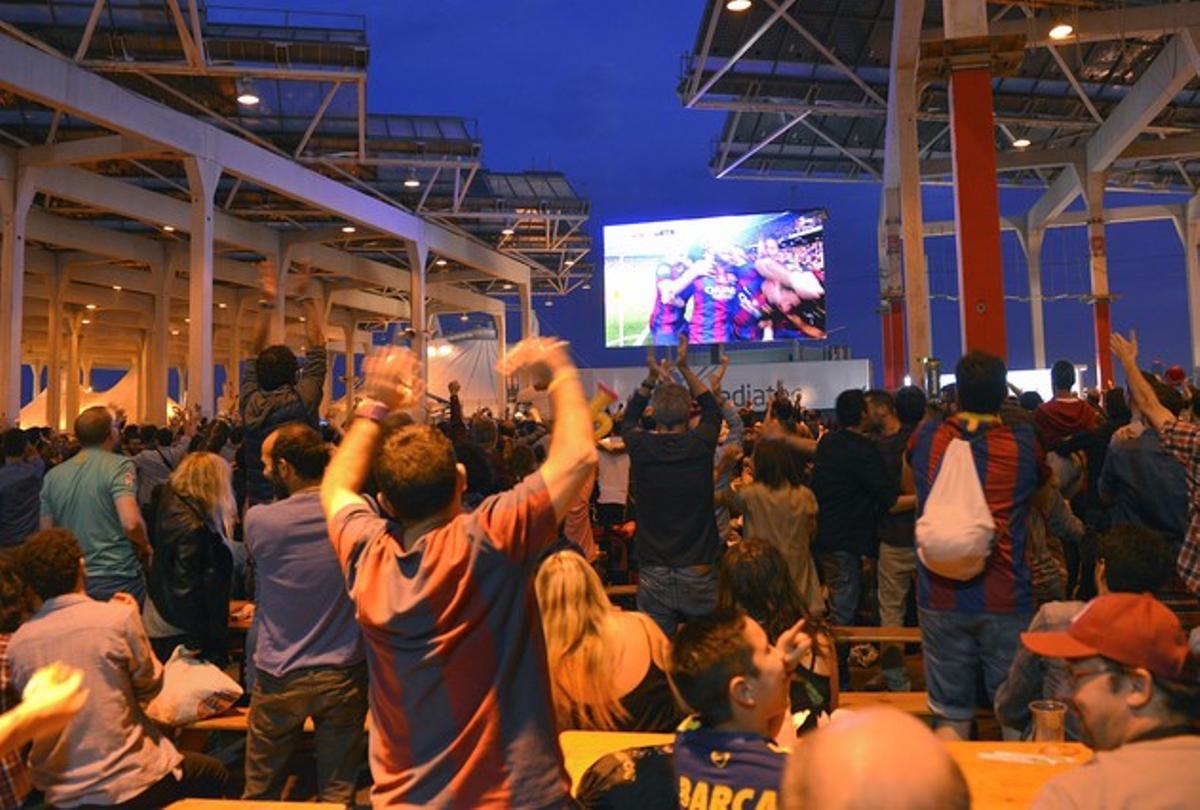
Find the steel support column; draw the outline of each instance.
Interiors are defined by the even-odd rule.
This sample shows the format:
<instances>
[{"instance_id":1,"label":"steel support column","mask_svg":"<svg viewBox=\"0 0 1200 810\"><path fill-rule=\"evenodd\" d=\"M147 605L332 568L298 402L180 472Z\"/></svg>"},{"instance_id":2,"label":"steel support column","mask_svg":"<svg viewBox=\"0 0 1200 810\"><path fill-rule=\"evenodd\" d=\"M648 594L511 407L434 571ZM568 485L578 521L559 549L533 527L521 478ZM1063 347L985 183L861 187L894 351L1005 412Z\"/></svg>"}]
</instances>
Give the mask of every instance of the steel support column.
<instances>
[{"instance_id":1,"label":"steel support column","mask_svg":"<svg viewBox=\"0 0 1200 810\"><path fill-rule=\"evenodd\" d=\"M149 345L147 369L148 376L146 390L147 395L146 410L149 424L164 426L167 421L168 380L169 375L170 299L171 282L174 276L174 270L165 255L159 263L151 268L155 288L153 325L149 333Z\"/></svg>"},{"instance_id":2,"label":"steel support column","mask_svg":"<svg viewBox=\"0 0 1200 810\"><path fill-rule=\"evenodd\" d=\"M990 55L986 50L973 59L962 53L953 67L950 80L951 134L956 222L960 318L964 352L978 348L1005 359L1007 355L996 164ZM985 0L943 0L947 39L987 36L987 10Z\"/></svg>"},{"instance_id":3,"label":"steel support column","mask_svg":"<svg viewBox=\"0 0 1200 810\"><path fill-rule=\"evenodd\" d=\"M507 404L507 377L504 371L504 366L507 348L506 323L506 315L503 311L494 316L497 345L497 366L496 370L497 398L498 409L496 414L497 418L502 418Z\"/></svg>"},{"instance_id":4,"label":"steel support column","mask_svg":"<svg viewBox=\"0 0 1200 810\"><path fill-rule=\"evenodd\" d=\"M428 245L418 241L411 241L406 243L411 278L410 297L411 328L414 334L412 347L419 361L422 391L428 389L428 362L426 274L426 267L429 255ZM414 415L418 422L423 421L426 411L425 402L422 398L415 411Z\"/></svg>"},{"instance_id":5,"label":"steel support column","mask_svg":"<svg viewBox=\"0 0 1200 810\"><path fill-rule=\"evenodd\" d=\"M1191 367L1193 373L1200 368L1200 197L1195 196L1188 202L1182 222L1176 220L1176 226L1184 245L1186 281L1189 321L1189 340Z\"/></svg>"},{"instance_id":6,"label":"steel support column","mask_svg":"<svg viewBox=\"0 0 1200 810\"><path fill-rule=\"evenodd\" d=\"M1019 240L1026 257L1030 305L1031 333L1032 346L1035 368L1046 368L1046 348L1044 322L1044 304L1042 292L1041 257L1045 233L1045 228L1033 228L1018 232Z\"/></svg>"},{"instance_id":7,"label":"steel support column","mask_svg":"<svg viewBox=\"0 0 1200 810\"><path fill-rule=\"evenodd\" d=\"M65 426L69 431L80 411L80 369L83 313L76 310L71 313L68 319L69 339L68 363L66 372L65 417Z\"/></svg>"},{"instance_id":8,"label":"steel support column","mask_svg":"<svg viewBox=\"0 0 1200 810\"><path fill-rule=\"evenodd\" d=\"M185 161L189 184L191 215L189 257L189 315L190 319L188 348L189 388L189 407L198 404L201 416L212 417L214 412L215 392L212 346L213 334L213 275L214 197L222 168L211 160L189 157Z\"/></svg>"},{"instance_id":9,"label":"steel support column","mask_svg":"<svg viewBox=\"0 0 1200 810\"><path fill-rule=\"evenodd\" d=\"M1096 385L1102 390L1111 384L1113 377L1112 357L1109 347L1109 338L1111 331L1111 319L1107 261L1107 252L1103 200L1105 176L1103 172L1087 173L1084 188L1088 211L1088 231L1089 261L1094 327Z\"/></svg>"},{"instance_id":10,"label":"steel support column","mask_svg":"<svg viewBox=\"0 0 1200 810\"><path fill-rule=\"evenodd\" d=\"M533 336L536 329L532 300L532 284L518 285L521 320L521 340L527 339Z\"/></svg>"},{"instance_id":11,"label":"steel support column","mask_svg":"<svg viewBox=\"0 0 1200 810\"><path fill-rule=\"evenodd\" d=\"M15 420L19 418L21 403L21 386L23 315L26 249L26 225L34 194L37 169L18 166L14 160L0 167L0 326L0 422L6 417Z\"/></svg>"},{"instance_id":12,"label":"steel support column","mask_svg":"<svg viewBox=\"0 0 1200 810\"><path fill-rule=\"evenodd\" d=\"M345 367L343 378L345 394L344 392L345 415L347 419L353 412L355 375L354 374L354 360L355 356L354 341L356 330L356 322L352 316L341 322L344 346L343 350Z\"/></svg>"},{"instance_id":13,"label":"steel support column","mask_svg":"<svg viewBox=\"0 0 1200 810\"><path fill-rule=\"evenodd\" d=\"M883 359L883 381L885 389L894 390L902 384L906 363L904 332L904 295L902 285L902 274L899 189L884 188L882 194L883 215L880 224L881 324Z\"/></svg>"},{"instance_id":14,"label":"steel support column","mask_svg":"<svg viewBox=\"0 0 1200 810\"><path fill-rule=\"evenodd\" d=\"M63 377L62 348L63 319L62 298L63 289L69 278L69 274L56 254L54 266L50 269L48 311L48 364L46 406L46 423L56 429L62 429L62 381Z\"/></svg>"}]
</instances>

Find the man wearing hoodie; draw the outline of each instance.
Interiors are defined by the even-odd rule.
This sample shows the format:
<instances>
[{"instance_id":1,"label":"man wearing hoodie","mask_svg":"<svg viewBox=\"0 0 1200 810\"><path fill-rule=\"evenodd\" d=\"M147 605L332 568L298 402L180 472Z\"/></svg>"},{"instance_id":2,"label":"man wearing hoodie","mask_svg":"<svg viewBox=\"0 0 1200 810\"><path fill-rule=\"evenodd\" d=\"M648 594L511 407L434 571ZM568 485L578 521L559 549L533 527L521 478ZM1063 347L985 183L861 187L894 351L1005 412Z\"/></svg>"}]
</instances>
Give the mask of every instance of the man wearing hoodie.
<instances>
[{"instance_id":1,"label":"man wearing hoodie","mask_svg":"<svg viewBox=\"0 0 1200 810\"><path fill-rule=\"evenodd\" d=\"M1073 436L1098 427L1099 414L1088 402L1078 397L1073 390L1077 381L1076 369L1069 360L1058 360L1053 365L1051 371L1053 398L1039 406L1034 413L1034 421L1043 447L1049 451Z\"/></svg>"}]
</instances>

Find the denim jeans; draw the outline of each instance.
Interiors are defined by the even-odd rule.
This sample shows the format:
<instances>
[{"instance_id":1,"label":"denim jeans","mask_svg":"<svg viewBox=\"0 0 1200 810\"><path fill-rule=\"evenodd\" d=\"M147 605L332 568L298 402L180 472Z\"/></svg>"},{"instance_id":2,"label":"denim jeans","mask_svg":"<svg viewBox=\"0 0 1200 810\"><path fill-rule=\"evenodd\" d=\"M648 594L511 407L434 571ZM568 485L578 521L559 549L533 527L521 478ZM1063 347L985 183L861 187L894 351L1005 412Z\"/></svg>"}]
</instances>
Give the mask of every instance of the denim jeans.
<instances>
[{"instance_id":1,"label":"denim jeans","mask_svg":"<svg viewBox=\"0 0 1200 810\"><path fill-rule=\"evenodd\" d=\"M981 673L990 706L994 700L997 689L1004 680L1020 644L1020 634L1027 629L1032 615L1025 613L1015 614L964 613L920 608L919 613L925 671L930 707L936 717L959 723L969 722L974 718L977 705L976 685Z\"/></svg>"},{"instance_id":2,"label":"denim jeans","mask_svg":"<svg viewBox=\"0 0 1200 810\"><path fill-rule=\"evenodd\" d=\"M127 593L135 598L140 606L143 606L146 598L146 584L144 576L140 572L135 575L86 575L86 592L89 597L98 601L109 601L116 593L121 592Z\"/></svg>"},{"instance_id":3,"label":"denim jeans","mask_svg":"<svg viewBox=\"0 0 1200 810\"><path fill-rule=\"evenodd\" d=\"M717 581L715 565L703 574L688 568L673 568L661 566L642 566L639 572L637 603L638 610L650 616L669 638L673 636L678 625L690 618L707 614L715 609L717 596Z\"/></svg>"},{"instance_id":4,"label":"denim jeans","mask_svg":"<svg viewBox=\"0 0 1200 810\"><path fill-rule=\"evenodd\" d=\"M885 543L880 545L880 554L878 564L878 596L881 625L885 627L904 627L906 602L913 585L913 578L917 568L916 548L892 546ZM885 645L881 652L882 676L889 691L911 691L911 681L904 667L903 654L903 645Z\"/></svg>"},{"instance_id":5,"label":"denim jeans","mask_svg":"<svg viewBox=\"0 0 1200 810\"><path fill-rule=\"evenodd\" d=\"M830 619L835 626L853 626L862 589L861 557L855 553L842 551L821 552L818 557L825 583L829 590L831 607Z\"/></svg>"},{"instance_id":6,"label":"denim jeans","mask_svg":"<svg viewBox=\"0 0 1200 810\"><path fill-rule=\"evenodd\" d=\"M317 780L320 801L350 806L354 804L356 775L366 756L366 735L364 724L368 708L366 663L347 668L319 667L300 669L279 678L259 670L252 692L246 746L244 799L280 799L287 775L287 766L307 717L312 717L315 728Z\"/></svg>"}]
</instances>

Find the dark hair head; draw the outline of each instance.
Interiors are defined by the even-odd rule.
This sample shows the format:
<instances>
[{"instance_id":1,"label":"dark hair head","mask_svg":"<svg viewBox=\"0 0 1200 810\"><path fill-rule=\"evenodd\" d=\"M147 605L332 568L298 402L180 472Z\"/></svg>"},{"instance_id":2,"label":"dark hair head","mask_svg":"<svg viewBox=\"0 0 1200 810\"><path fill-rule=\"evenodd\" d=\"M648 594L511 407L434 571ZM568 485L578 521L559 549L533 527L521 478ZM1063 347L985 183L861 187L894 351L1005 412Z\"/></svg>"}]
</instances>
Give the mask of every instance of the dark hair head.
<instances>
[{"instance_id":1,"label":"dark hair head","mask_svg":"<svg viewBox=\"0 0 1200 810\"><path fill-rule=\"evenodd\" d=\"M135 440L140 440L141 436L141 431L140 426L128 424L122 429L122 437L123 441L127 442Z\"/></svg>"},{"instance_id":2,"label":"dark hair head","mask_svg":"<svg viewBox=\"0 0 1200 810\"><path fill-rule=\"evenodd\" d=\"M1163 383L1155 376L1149 372L1141 371L1143 377L1152 388L1159 403L1169 411L1177 418L1185 406L1181 393L1176 389Z\"/></svg>"},{"instance_id":3,"label":"dark hair head","mask_svg":"<svg viewBox=\"0 0 1200 810\"><path fill-rule=\"evenodd\" d=\"M1058 360L1053 365L1051 369L1051 376L1052 386L1055 391L1070 390L1075 387L1077 380L1077 373L1074 364L1067 360Z\"/></svg>"},{"instance_id":4,"label":"dark hair head","mask_svg":"<svg viewBox=\"0 0 1200 810\"><path fill-rule=\"evenodd\" d=\"M275 441L271 444L270 457L275 465L285 459L301 478L312 481L321 479L329 460L329 452L319 433L307 424L299 423L290 423L279 428L272 433Z\"/></svg>"},{"instance_id":5,"label":"dark hair head","mask_svg":"<svg viewBox=\"0 0 1200 810\"><path fill-rule=\"evenodd\" d=\"M93 406L82 411L74 422L74 433L81 446L85 448L99 446L109 439L112 433L113 423L112 413L104 406Z\"/></svg>"},{"instance_id":6,"label":"dark hair head","mask_svg":"<svg viewBox=\"0 0 1200 810\"><path fill-rule=\"evenodd\" d=\"M157 426L147 424L140 427L139 431L140 439L145 446L150 446L156 443L159 435L159 430Z\"/></svg>"},{"instance_id":7,"label":"dark hair head","mask_svg":"<svg viewBox=\"0 0 1200 810\"><path fill-rule=\"evenodd\" d=\"M835 403L835 411L839 425L843 428L850 428L857 427L861 424L866 413L866 397L863 391L858 389L848 389L839 394Z\"/></svg>"},{"instance_id":8,"label":"dark hair head","mask_svg":"<svg viewBox=\"0 0 1200 810\"><path fill-rule=\"evenodd\" d=\"M174 435L170 429L166 428L162 428L157 431L156 441L158 445L162 447L168 447L174 443Z\"/></svg>"},{"instance_id":9,"label":"dark hair head","mask_svg":"<svg viewBox=\"0 0 1200 810\"><path fill-rule=\"evenodd\" d=\"M470 493L481 495L491 495L495 490L496 486L495 473L490 458L482 447L468 441L464 441L453 444L453 450L456 461L462 464L466 470L467 478L466 490Z\"/></svg>"},{"instance_id":10,"label":"dark hair head","mask_svg":"<svg viewBox=\"0 0 1200 810\"><path fill-rule=\"evenodd\" d=\"M792 401L786 398L776 398L773 403L772 408L772 416L781 422L787 423L795 420L795 409Z\"/></svg>"},{"instance_id":11,"label":"dark hair head","mask_svg":"<svg viewBox=\"0 0 1200 810\"><path fill-rule=\"evenodd\" d=\"M498 429L494 420L484 416L471 418L469 429L469 436L471 441L484 448L494 448L498 439Z\"/></svg>"},{"instance_id":12,"label":"dark hair head","mask_svg":"<svg viewBox=\"0 0 1200 810\"><path fill-rule=\"evenodd\" d=\"M244 428L240 425L234 425L230 431L229 436L229 442L236 445L241 444L244 438Z\"/></svg>"},{"instance_id":13,"label":"dark hair head","mask_svg":"<svg viewBox=\"0 0 1200 810\"><path fill-rule=\"evenodd\" d=\"M753 650L746 636L746 615L736 610L719 610L704 616L692 619L679 628L674 639L670 658L669 675L680 695L705 725L712 726L728 721L732 715L729 699L729 684L735 676L756 676L757 671L753 663Z\"/></svg>"},{"instance_id":14,"label":"dark hair head","mask_svg":"<svg viewBox=\"0 0 1200 810\"><path fill-rule=\"evenodd\" d=\"M749 538L729 547L720 560L718 566L718 608L743 611L762 626L773 644L785 630L803 618L809 617L782 553L765 540Z\"/></svg>"},{"instance_id":15,"label":"dark hair head","mask_svg":"<svg viewBox=\"0 0 1200 810\"><path fill-rule=\"evenodd\" d=\"M774 440L761 440L755 444L753 454L755 480L772 490L788 487L800 486L803 482L802 472L796 461L796 455L785 442Z\"/></svg>"},{"instance_id":16,"label":"dark hair head","mask_svg":"<svg viewBox=\"0 0 1200 810\"><path fill-rule=\"evenodd\" d=\"M928 399L925 394L920 388L911 385L900 388L895 395L895 409L897 417L903 425L909 426L918 424L925 416Z\"/></svg>"},{"instance_id":17,"label":"dark hair head","mask_svg":"<svg viewBox=\"0 0 1200 810\"><path fill-rule=\"evenodd\" d=\"M1031 390L1023 392L1019 398L1019 403L1022 409L1029 411L1035 411L1045 402L1039 392Z\"/></svg>"},{"instance_id":18,"label":"dark hair head","mask_svg":"<svg viewBox=\"0 0 1200 810\"><path fill-rule=\"evenodd\" d=\"M872 389L867 391L865 395L868 403L873 407L884 408L890 412L895 414L896 408L895 399L891 393L885 390L879 389Z\"/></svg>"},{"instance_id":19,"label":"dark hair head","mask_svg":"<svg viewBox=\"0 0 1200 810\"><path fill-rule=\"evenodd\" d=\"M1156 594L1163 588L1174 569L1174 560L1167 543L1159 533L1144 527L1128 524L1122 524L1114 527L1100 537L1098 554L1105 562L1105 579L1110 590L1117 592L1142 593Z\"/></svg>"},{"instance_id":20,"label":"dark hair head","mask_svg":"<svg viewBox=\"0 0 1200 810\"><path fill-rule=\"evenodd\" d=\"M19 457L24 455L29 443L25 432L19 428L12 428L3 432L2 446L3 457Z\"/></svg>"},{"instance_id":21,"label":"dark hair head","mask_svg":"<svg viewBox=\"0 0 1200 810\"><path fill-rule=\"evenodd\" d=\"M650 404L653 409L653 417L656 424L669 429L685 424L690 416L691 396L687 389L676 383L670 382L659 385L651 395Z\"/></svg>"},{"instance_id":22,"label":"dark hair head","mask_svg":"<svg viewBox=\"0 0 1200 810\"><path fill-rule=\"evenodd\" d=\"M290 348L285 345L272 345L260 352L255 361L255 369L259 385L263 391L271 391L283 386L295 383L299 366L295 355Z\"/></svg>"},{"instance_id":23,"label":"dark hair head","mask_svg":"<svg viewBox=\"0 0 1200 810\"><path fill-rule=\"evenodd\" d=\"M506 461L510 479L515 482L519 481L536 470L536 460L533 450L526 444L516 444L509 449L506 455Z\"/></svg>"},{"instance_id":24,"label":"dark hair head","mask_svg":"<svg viewBox=\"0 0 1200 810\"><path fill-rule=\"evenodd\" d=\"M973 350L962 357L956 367L957 398L960 409L971 412L993 414L998 413L1007 393L1007 368L1000 358L978 350Z\"/></svg>"},{"instance_id":25,"label":"dark hair head","mask_svg":"<svg viewBox=\"0 0 1200 810\"><path fill-rule=\"evenodd\" d=\"M16 562L12 555L1 555L0 560L0 633L13 633L31 612L27 588L25 583L18 573Z\"/></svg>"},{"instance_id":26,"label":"dark hair head","mask_svg":"<svg viewBox=\"0 0 1200 810\"><path fill-rule=\"evenodd\" d=\"M1127 423L1132 417L1126 398L1124 388L1114 387L1104 392L1104 411L1110 421L1120 424Z\"/></svg>"},{"instance_id":27,"label":"dark hair head","mask_svg":"<svg viewBox=\"0 0 1200 810\"><path fill-rule=\"evenodd\" d=\"M74 534L66 528L52 528L37 532L27 538L20 548L19 557L22 575L31 590L43 601L74 591L78 582L82 552Z\"/></svg>"},{"instance_id":28,"label":"dark hair head","mask_svg":"<svg viewBox=\"0 0 1200 810\"><path fill-rule=\"evenodd\" d=\"M380 490L399 521L419 521L436 514L449 506L454 497L457 479L456 462L453 447L445 436L435 428L413 425L387 432L374 460L373 473Z\"/></svg>"}]
</instances>

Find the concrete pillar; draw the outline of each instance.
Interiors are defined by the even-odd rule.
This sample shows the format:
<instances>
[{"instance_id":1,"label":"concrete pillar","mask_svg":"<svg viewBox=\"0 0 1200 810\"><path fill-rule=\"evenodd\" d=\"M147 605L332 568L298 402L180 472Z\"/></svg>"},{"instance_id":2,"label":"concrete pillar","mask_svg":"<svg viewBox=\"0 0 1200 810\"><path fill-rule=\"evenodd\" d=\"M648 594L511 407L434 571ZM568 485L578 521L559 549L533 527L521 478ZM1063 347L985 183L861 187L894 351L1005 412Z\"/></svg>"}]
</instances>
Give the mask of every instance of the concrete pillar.
<instances>
[{"instance_id":1,"label":"concrete pillar","mask_svg":"<svg viewBox=\"0 0 1200 810\"><path fill-rule=\"evenodd\" d=\"M883 187L881 198L881 215L879 225L879 244L881 299L881 321L883 372L883 384L886 389L893 390L902 384L905 366L904 320L903 312L904 298L900 238L900 189Z\"/></svg>"},{"instance_id":2,"label":"concrete pillar","mask_svg":"<svg viewBox=\"0 0 1200 810\"><path fill-rule=\"evenodd\" d=\"M21 385L24 289L26 252L25 243L27 217L33 200L37 170L19 166L13 161L0 165L0 421L19 418L21 403Z\"/></svg>"},{"instance_id":3,"label":"concrete pillar","mask_svg":"<svg viewBox=\"0 0 1200 810\"><path fill-rule=\"evenodd\" d=\"M502 418L507 402L507 376L503 371L506 354L507 339L506 332L506 319L504 311L493 316L497 339L497 403L498 409L496 414L497 418Z\"/></svg>"},{"instance_id":4,"label":"concrete pillar","mask_svg":"<svg viewBox=\"0 0 1200 810\"><path fill-rule=\"evenodd\" d=\"M1185 278L1188 303L1191 369L1193 373L1200 367L1200 197L1194 197L1188 202L1184 218L1176 220L1176 228L1184 245L1185 265Z\"/></svg>"},{"instance_id":5,"label":"concrete pillar","mask_svg":"<svg viewBox=\"0 0 1200 810\"><path fill-rule=\"evenodd\" d=\"M151 268L155 286L153 324L148 333L146 396L146 418L149 423L161 427L167 423L168 378L170 369L169 350L172 338L170 334L170 291L174 274L174 266L171 259L164 253L163 260Z\"/></svg>"},{"instance_id":6,"label":"concrete pillar","mask_svg":"<svg viewBox=\"0 0 1200 810\"><path fill-rule=\"evenodd\" d=\"M251 298L243 292L239 292L233 310L230 331L229 364L227 374L227 379L231 384L230 390L235 410L240 399L240 368L243 357L243 323L248 316L248 306Z\"/></svg>"},{"instance_id":7,"label":"concrete pillar","mask_svg":"<svg viewBox=\"0 0 1200 810\"><path fill-rule=\"evenodd\" d=\"M1035 368L1046 368L1046 348L1044 322L1044 304L1042 291L1041 258L1045 232L1045 228L1034 228L1026 231L1018 231L1019 240L1026 257L1030 301L1031 335Z\"/></svg>"},{"instance_id":8,"label":"concrete pillar","mask_svg":"<svg viewBox=\"0 0 1200 810\"><path fill-rule=\"evenodd\" d=\"M964 49L953 57L950 82L951 128L960 312L964 351L980 349L1003 358L1007 358L1002 264L1001 255L990 56L986 43L988 18L985 0L942 0L947 40L984 38L982 47L975 51Z\"/></svg>"},{"instance_id":9,"label":"concrete pillar","mask_svg":"<svg viewBox=\"0 0 1200 810\"><path fill-rule=\"evenodd\" d=\"M214 415L215 393L212 346L213 332L213 224L214 196L222 167L206 159L189 157L184 160L188 176L191 207L189 257L189 313L190 321L188 349L190 383L194 387L192 401L199 404L201 415L210 417Z\"/></svg>"},{"instance_id":10,"label":"concrete pillar","mask_svg":"<svg viewBox=\"0 0 1200 810\"><path fill-rule=\"evenodd\" d=\"M354 399L354 360L355 356L354 345L356 326L355 320L351 315L341 322L344 345L343 351L345 368L343 378L345 393L345 402L347 409L352 407ZM349 409L346 416L350 414Z\"/></svg>"},{"instance_id":11,"label":"concrete pillar","mask_svg":"<svg viewBox=\"0 0 1200 810\"><path fill-rule=\"evenodd\" d=\"M1094 328L1096 385L1102 390L1108 387L1113 379L1112 355L1108 345L1111 328L1110 298L1108 279L1105 225L1103 211L1103 200L1106 177L1102 172L1086 173L1084 188L1088 212L1088 230L1089 259Z\"/></svg>"},{"instance_id":12,"label":"concrete pillar","mask_svg":"<svg viewBox=\"0 0 1200 810\"><path fill-rule=\"evenodd\" d=\"M518 285L520 310L521 316L521 340L527 339L533 336L535 330L532 300L532 282L527 285Z\"/></svg>"},{"instance_id":13,"label":"concrete pillar","mask_svg":"<svg viewBox=\"0 0 1200 810\"><path fill-rule=\"evenodd\" d=\"M66 399L63 423L65 429L70 430L80 410L80 373L83 312L72 310L68 317L69 341L69 349L66 373Z\"/></svg>"},{"instance_id":14,"label":"concrete pillar","mask_svg":"<svg viewBox=\"0 0 1200 810\"><path fill-rule=\"evenodd\" d=\"M47 342L49 371L47 376L46 417L48 425L57 428L61 428L62 416L62 386L63 372L62 351L63 317L62 294L70 275L69 270L56 255L54 264L49 271L47 282L49 296L48 307L48 335Z\"/></svg>"},{"instance_id":15,"label":"concrete pillar","mask_svg":"<svg viewBox=\"0 0 1200 810\"><path fill-rule=\"evenodd\" d=\"M420 242L408 242L406 245L409 262L411 282L410 291L410 317L414 334L412 349L420 360L419 366L423 391L428 389L427 336L426 265L428 257L428 246ZM419 421L423 421L426 411L423 399L414 412L414 417Z\"/></svg>"}]
</instances>

